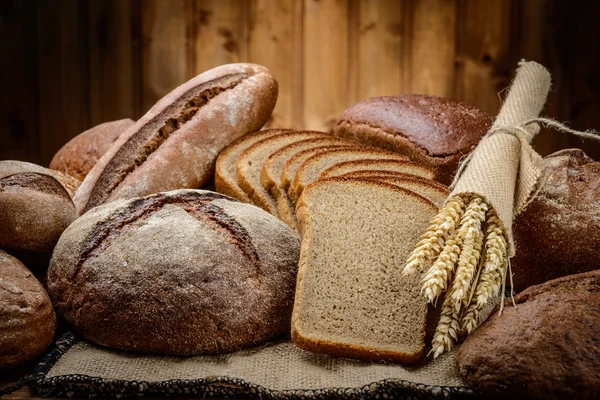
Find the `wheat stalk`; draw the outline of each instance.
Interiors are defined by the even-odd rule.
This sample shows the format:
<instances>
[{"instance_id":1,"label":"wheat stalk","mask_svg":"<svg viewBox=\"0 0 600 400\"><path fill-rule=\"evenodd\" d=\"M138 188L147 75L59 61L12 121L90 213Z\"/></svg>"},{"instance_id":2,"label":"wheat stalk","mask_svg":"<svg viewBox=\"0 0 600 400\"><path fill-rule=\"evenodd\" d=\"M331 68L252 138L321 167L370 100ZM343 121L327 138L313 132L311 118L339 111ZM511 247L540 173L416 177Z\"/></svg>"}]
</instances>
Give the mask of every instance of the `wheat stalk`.
<instances>
[{"instance_id":1,"label":"wheat stalk","mask_svg":"<svg viewBox=\"0 0 600 400\"><path fill-rule=\"evenodd\" d=\"M456 196L449 200L436 217L433 218L428 229L407 260L406 265L403 271L405 275L420 271L427 262L432 260L443 250L445 243L445 239L449 232L454 231L460 222L465 209L465 201L461 196Z\"/></svg>"},{"instance_id":2,"label":"wheat stalk","mask_svg":"<svg viewBox=\"0 0 600 400\"><path fill-rule=\"evenodd\" d=\"M422 290L428 302L433 303L446 288L450 281L460 253L460 248L462 241L457 236L456 230L448 238L442 251L434 264L423 278L423 286Z\"/></svg>"},{"instance_id":3,"label":"wheat stalk","mask_svg":"<svg viewBox=\"0 0 600 400\"><path fill-rule=\"evenodd\" d=\"M436 358L444 352L451 350L454 344L458 339L458 335L460 328L459 319L459 315L455 308L451 295L448 292L442 306L441 316L436 329L432 342L432 347L433 357Z\"/></svg>"}]
</instances>

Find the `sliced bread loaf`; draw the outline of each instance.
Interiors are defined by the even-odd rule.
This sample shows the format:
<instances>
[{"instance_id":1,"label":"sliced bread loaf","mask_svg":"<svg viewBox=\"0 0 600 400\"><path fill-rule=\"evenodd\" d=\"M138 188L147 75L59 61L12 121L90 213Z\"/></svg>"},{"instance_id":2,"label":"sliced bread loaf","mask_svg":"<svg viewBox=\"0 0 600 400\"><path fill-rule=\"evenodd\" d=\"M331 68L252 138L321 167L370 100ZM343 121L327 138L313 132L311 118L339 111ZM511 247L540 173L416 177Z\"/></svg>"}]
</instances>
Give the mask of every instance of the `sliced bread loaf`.
<instances>
[{"instance_id":1,"label":"sliced bread loaf","mask_svg":"<svg viewBox=\"0 0 600 400\"><path fill-rule=\"evenodd\" d=\"M425 346L425 327L428 305L420 293L420 274L402 276L403 264L437 212L437 207L429 201L413 192L390 184L368 180L335 177L320 180L307 187L298 202L297 215L303 233L295 300L292 318L292 339L299 348L315 352L371 360L386 360L408 364L416 362L421 356Z\"/></svg>"},{"instance_id":2,"label":"sliced bread loaf","mask_svg":"<svg viewBox=\"0 0 600 400\"><path fill-rule=\"evenodd\" d=\"M237 161L241 153L250 146L259 141L284 132L284 130L271 129L257 132L246 135L238 139L225 148L219 155L216 161L215 174L215 187L216 191L224 194L246 203L252 203L251 198L241 189L237 183Z\"/></svg>"},{"instance_id":3,"label":"sliced bread loaf","mask_svg":"<svg viewBox=\"0 0 600 400\"><path fill-rule=\"evenodd\" d=\"M321 173L320 178L324 178L337 176L341 176L349 172L367 170L386 170L416 175L424 177L424 178L433 179L434 175L433 170L419 164L409 161L387 160L356 160L352 161L341 162L330 167Z\"/></svg>"},{"instance_id":4,"label":"sliced bread loaf","mask_svg":"<svg viewBox=\"0 0 600 400\"><path fill-rule=\"evenodd\" d=\"M414 175L398 173L397 175L374 175L363 178L391 184L413 191L429 200L437 206L440 209L447 199L449 192L448 187L436 181Z\"/></svg>"},{"instance_id":5,"label":"sliced bread loaf","mask_svg":"<svg viewBox=\"0 0 600 400\"><path fill-rule=\"evenodd\" d=\"M240 155L237 162L237 183L242 189L252 200L255 204L273 215L278 216L276 199L261 185L260 176L263 164L269 156L275 151L283 147L292 143L312 138L325 137L331 137L331 135L321 132L287 130L277 135L271 136L255 143L243 151Z\"/></svg>"},{"instance_id":6,"label":"sliced bread loaf","mask_svg":"<svg viewBox=\"0 0 600 400\"><path fill-rule=\"evenodd\" d=\"M365 148L361 149L334 149L318 153L309 158L300 166L288 191L288 193L292 201L296 202L307 185L317 180L322 172L336 164L343 162L357 160L382 159L390 159L402 161L408 161L407 157L399 154L373 148Z\"/></svg>"}]
</instances>

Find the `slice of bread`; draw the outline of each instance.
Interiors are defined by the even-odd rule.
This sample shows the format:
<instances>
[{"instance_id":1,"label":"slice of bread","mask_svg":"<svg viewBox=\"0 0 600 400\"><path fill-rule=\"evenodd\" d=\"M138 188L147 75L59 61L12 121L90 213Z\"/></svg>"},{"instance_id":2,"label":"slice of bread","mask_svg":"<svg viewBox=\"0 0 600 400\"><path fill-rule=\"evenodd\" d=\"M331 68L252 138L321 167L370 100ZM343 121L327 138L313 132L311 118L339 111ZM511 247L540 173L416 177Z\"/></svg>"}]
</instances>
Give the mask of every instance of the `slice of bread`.
<instances>
[{"instance_id":1,"label":"slice of bread","mask_svg":"<svg viewBox=\"0 0 600 400\"><path fill-rule=\"evenodd\" d=\"M341 176L349 172L367 170L386 170L398 172L407 173L424 177L424 178L433 179L434 175L434 171L419 164L409 161L387 160L357 160L338 163L328 168L320 174L320 178L324 178L337 176Z\"/></svg>"},{"instance_id":2,"label":"slice of bread","mask_svg":"<svg viewBox=\"0 0 600 400\"><path fill-rule=\"evenodd\" d=\"M237 162L237 183L253 202L257 205L273 215L278 216L277 203L274 197L264 188L260 182L260 176L262 167L268 156L282 147L295 142L312 138L325 137L333 137L327 133L311 131L301 131L289 130L276 135L272 136L255 143L243 151L240 155Z\"/></svg>"},{"instance_id":3,"label":"slice of bread","mask_svg":"<svg viewBox=\"0 0 600 400\"><path fill-rule=\"evenodd\" d=\"M286 131L277 129L259 131L243 136L233 142L220 153L216 161L215 172L215 187L216 191L224 194L246 203L253 203L250 197L241 189L237 183L237 161L241 153L256 142L281 133Z\"/></svg>"},{"instance_id":4,"label":"slice of bread","mask_svg":"<svg viewBox=\"0 0 600 400\"><path fill-rule=\"evenodd\" d=\"M409 174L398 173L397 175L373 175L364 178L367 179L388 183L413 191L429 200L439 208L441 208L447 199L449 194L449 191L448 187L436 181L418 176Z\"/></svg>"},{"instance_id":5,"label":"slice of bread","mask_svg":"<svg viewBox=\"0 0 600 400\"><path fill-rule=\"evenodd\" d=\"M317 180L321 173L333 165L343 162L357 160L382 159L389 159L403 161L408 161L407 157L405 156L379 149L371 148L366 148L362 149L334 149L318 153L307 159L302 164L299 168L290 187L288 189L288 194L292 201L296 202L304 189L309 184Z\"/></svg>"},{"instance_id":6,"label":"slice of bread","mask_svg":"<svg viewBox=\"0 0 600 400\"><path fill-rule=\"evenodd\" d=\"M402 270L406 259L437 212L437 207L429 201L413 192L390 184L363 179L334 177L317 181L306 188L298 202L297 213L303 236L292 321L292 339L298 347L309 351L368 360L383 360L409 364L419 361L425 346L425 328L428 304L421 294L421 274L402 276Z\"/></svg>"},{"instance_id":7,"label":"slice of bread","mask_svg":"<svg viewBox=\"0 0 600 400\"><path fill-rule=\"evenodd\" d=\"M276 199L279 218L294 230L297 231L297 226L295 214L295 208L287 193L283 188L281 182L281 178L285 164L291 157L300 152L309 149L318 149L322 150L340 147L347 147L355 143L350 140L333 137L323 137L304 140L287 145L276 151L269 156L263 165L261 172L261 183L271 194Z\"/></svg>"}]
</instances>

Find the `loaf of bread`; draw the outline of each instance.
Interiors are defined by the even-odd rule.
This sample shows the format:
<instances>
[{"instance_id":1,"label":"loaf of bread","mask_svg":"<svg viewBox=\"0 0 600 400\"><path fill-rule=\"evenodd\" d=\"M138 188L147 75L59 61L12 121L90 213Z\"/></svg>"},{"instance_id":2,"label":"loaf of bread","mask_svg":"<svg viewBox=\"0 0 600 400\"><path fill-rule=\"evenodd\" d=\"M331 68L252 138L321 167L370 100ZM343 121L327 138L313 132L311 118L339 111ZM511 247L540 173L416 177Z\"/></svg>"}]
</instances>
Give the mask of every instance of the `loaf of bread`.
<instances>
[{"instance_id":1,"label":"loaf of bread","mask_svg":"<svg viewBox=\"0 0 600 400\"><path fill-rule=\"evenodd\" d=\"M413 192L393 185L359 178L354 179L336 177L316 181L305 189L297 205L298 220L303 237L299 266L297 288L292 319L292 338L296 345L308 351L369 360L386 360L409 364L419 360L425 347L425 330L427 303L420 293L420 275L402 276L403 264L438 209L434 204Z\"/></svg>"},{"instance_id":2,"label":"loaf of bread","mask_svg":"<svg viewBox=\"0 0 600 400\"><path fill-rule=\"evenodd\" d=\"M389 171L403 173L407 173L429 179L433 179L434 175L432 170L421 165L410 161L390 160L385 159L383 160L359 160L347 161L336 164L328 168L322 172L319 178L323 178L341 176L352 172L373 170L382 171Z\"/></svg>"},{"instance_id":3,"label":"loaf of bread","mask_svg":"<svg viewBox=\"0 0 600 400\"><path fill-rule=\"evenodd\" d=\"M489 116L475 108L455 100L435 96L412 94L372 98L358 103L347 109L340 117L334 129L334 134L409 156L411 160L422 164L434 170L438 181L449 184L456 170L460 158L472 151L491 126L492 120Z\"/></svg>"},{"instance_id":4,"label":"loaf of bread","mask_svg":"<svg viewBox=\"0 0 600 400\"><path fill-rule=\"evenodd\" d=\"M92 169L82 184L74 199L77 208L80 214L98 205L118 199L124 199L181 188L198 188L212 176L216 157L227 145L243 135L259 130L271 115L277 96L277 82L266 68L252 64L231 64L218 67L201 74L180 86L164 97L118 139Z\"/></svg>"},{"instance_id":5,"label":"loaf of bread","mask_svg":"<svg viewBox=\"0 0 600 400\"><path fill-rule=\"evenodd\" d=\"M75 208L71 198L64 187L53 176L32 172L25 172L6 176L0 176L0 248L9 252L25 262L28 267L45 269L53 249L62 233L77 216Z\"/></svg>"},{"instance_id":6,"label":"loaf of bread","mask_svg":"<svg viewBox=\"0 0 600 400\"><path fill-rule=\"evenodd\" d=\"M81 181L70 175L63 173L63 172L50 169L31 163L13 160L2 160L0 163L0 178L19 173L33 172L52 176L65 188L71 197L74 197L76 191L80 185Z\"/></svg>"},{"instance_id":7,"label":"loaf of bread","mask_svg":"<svg viewBox=\"0 0 600 400\"><path fill-rule=\"evenodd\" d=\"M223 353L253 345L289 331L300 245L298 236L284 223L260 209L214 192L199 190L178 190L127 200L119 200L94 208L76 220L62 235L53 254L48 273L48 289L57 311L84 337L103 346L148 353L182 355Z\"/></svg>"},{"instance_id":8,"label":"loaf of bread","mask_svg":"<svg viewBox=\"0 0 600 400\"><path fill-rule=\"evenodd\" d=\"M513 225L513 230L516 247L516 256L511 260L515 288L518 292L529 286L567 275L600 269L600 260L597 253L600 243L600 162L595 162L580 149L570 149L561 151L545 157L542 165L543 171L535 197L523 212L517 216Z\"/></svg>"},{"instance_id":9,"label":"loaf of bread","mask_svg":"<svg viewBox=\"0 0 600 400\"><path fill-rule=\"evenodd\" d=\"M4 251L0 250L0 372L24 363L43 353L52 341L56 330L56 317L47 293L42 286L25 266L21 262Z\"/></svg>"},{"instance_id":10,"label":"loaf of bread","mask_svg":"<svg viewBox=\"0 0 600 400\"><path fill-rule=\"evenodd\" d=\"M508 300L501 316L497 313L470 335L458 350L457 361L459 371L465 382L487 398L560 399L597 399L600 392L600 271L596 271L563 277L527 289L515 297L516 307Z\"/></svg>"},{"instance_id":11,"label":"loaf of bread","mask_svg":"<svg viewBox=\"0 0 600 400\"><path fill-rule=\"evenodd\" d=\"M127 118L119 120L107 122L98 125L79 134L64 145L55 155L49 164L51 169L60 171L76 178L82 182L92 168L107 150L111 147L121 134L125 132L135 121Z\"/></svg>"}]
</instances>

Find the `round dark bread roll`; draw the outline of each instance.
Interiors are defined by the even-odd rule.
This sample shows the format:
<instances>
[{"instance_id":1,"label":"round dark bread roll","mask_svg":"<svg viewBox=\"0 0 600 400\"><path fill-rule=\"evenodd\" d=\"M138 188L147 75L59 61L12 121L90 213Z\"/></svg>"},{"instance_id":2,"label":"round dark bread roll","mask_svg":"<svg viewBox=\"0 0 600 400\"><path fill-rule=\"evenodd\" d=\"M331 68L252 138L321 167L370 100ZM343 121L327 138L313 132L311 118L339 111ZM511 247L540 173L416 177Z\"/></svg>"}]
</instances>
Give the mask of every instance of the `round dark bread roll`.
<instances>
[{"instance_id":1,"label":"round dark bread roll","mask_svg":"<svg viewBox=\"0 0 600 400\"><path fill-rule=\"evenodd\" d=\"M379 147L408 156L413 160L435 171L435 179L445 184L449 184L457 168L460 158L472 151L487 132L493 122L491 117L476 108L459 101L447 98L420 94L405 94L401 95L371 98L357 103L345 110L338 120L334 129L334 135L356 140L365 144Z\"/></svg>"},{"instance_id":2,"label":"round dark bread roll","mask_svg":"<svg viewBox=\"0 0 600 400\"><path fill-rule=\"evenodd\" d=\"M539 185L539 189L534 198L524 211L517 216L513 225L513 230L516 247L516 256L511 260L515 290L520 291L530 286L563 276L599 269L600 265L597 250L600 246L600 162L596 162L590 158L580 149L570 149L557 152L544 158L542 166L543 170Z\"/></svg>"},{"instance_id":3,"label":"round dark bread roll","mask_svg":"<svg viewBox=\"0 0 600 400\"><path fill-rule=\"evenodd\" d=\"M0 371L15 367L32 359L44 352L52 341L56 330L56 318L48 295L40 283L21 262L4 251L0 250Z\"/></svg>"},{"instance_id":4,"label":"round dark bread roll","mask_svg":"<svg viewBox=\"0 0 600 400\"><path fill-rule=\"evenodd\" d=\"M49 175L53 177L60 182L62 186L66 189L70 196L73 197L81 182L74 177L65 173L46 168L32 163L14 160L2 160L0 163L0 178L19 173L31 172Z\"/></svg>"},{"instance_id":5,"label":"round dark bread roll","mask_svg":"<svg viewBox=\"0 0 600 400\"><path fill-rule=\"evenodd\" d=\"M18 257L29 267L46 267L54 247L62 233L77 216L76 210L71 198L63 186L53 176L31 172L24 172L0 178L0 244L0 248L5 250Z\"/></svg>"},{"instance_id":6,"label":"round dark bread roll","mask_svg":"<svg viewBox=\"0 0 600 400\"><path fill-rule=\"evenodd\" d=\"M112 145L117 140L119 136L136 122L131 119L127 118L119 120L102 123L87 130L74 137L61 148L55 155L49 164L51 169L60 171L83 181L88 173L102 156Z\"/></svg>"},{"instance_id":7,"label":"round dark bread roll","mask_svg":"<svg viewBox=\"0 0 600 400\"><path fill-rule=\"evenodd\" d=\"M598 399L600 395L600 270L568 276L530 287L515 297L516 308L508 300L502 314L495 314L467 338L457 352L457 366L465 382L487 398L536 399Z\"/></svg>"},{"instance_id":8,"label":"round dark bread roll","mask_svg":"<svg viewBox=\"0 0 600 400\"><path fill-rule=\"evenodd\" d=\"M83 336L101 345L139 352L176 355L213 354L232 351L264 341L272 337L289 331L299 253L300 240L286 224L260 209L214 192L198 190L177 190L129 200L119 200L92 209L78 219L65 231L55 249L48 272L48 290L57 310Z\"/></svg>"}]
</instances>

